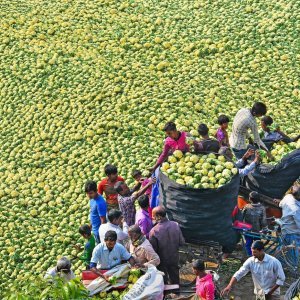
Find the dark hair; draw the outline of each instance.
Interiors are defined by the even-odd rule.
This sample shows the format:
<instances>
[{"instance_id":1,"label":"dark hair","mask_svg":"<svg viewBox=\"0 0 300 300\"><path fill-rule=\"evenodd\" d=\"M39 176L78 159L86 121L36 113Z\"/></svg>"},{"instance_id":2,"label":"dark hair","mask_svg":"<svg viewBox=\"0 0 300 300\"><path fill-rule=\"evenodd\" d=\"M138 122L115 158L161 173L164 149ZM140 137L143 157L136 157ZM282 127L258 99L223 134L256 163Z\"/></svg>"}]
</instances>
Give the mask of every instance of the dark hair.
<instances>
[{"instance_id":1,"label":"dark hair","mask_svg":"<svg viewBox=\"0 0 300 300\"><path fill-rule=\"evenodd\" d=\"M265 104L261 102L255 102L253 106L252 107L252 113L255 113L257 115L265 115L267 112L267 108Z\"/></svg>"},{"instance_id":2,"label":"dark hair","mask_svg":"<svg viewBox=\"0 0 300 300\"><path fill-rule=\"evenodd\" d=\"M113 174L117 174L118 172L117 167L113 165L109 164L107 165L106 165L104 169L106 176L112 175Z\"/></svg>"},{"instance_id":3,"label":"dark hair","mask_svg":"<svg viewBox=\"0 0 300 300\"><path fill-rule=\"evenodd\" d=\"M273 121L273 119L269 116L265 116L261 118L261 121L265 123L265 125L269 126L272 125Z\"/></svg>"},{"instance_id":4,"label":"dark hair","mask_svg":"<svg viewBox=\"0 0 300 300\"><path fill-rule=\"evenodd\" d=\"M97 185L95 181L92 181L90 180L86 182L85 187L85 191L86 193L91 192L97 192Z\"/></svg>"},{"instance_id":5,"label":"dark hair","mask_svg":"<svg viewBox=\"0 0 300 300\"><path fill-rule=\"evenodd\" d=\"M135 224L135 225L130 226L128 230L128 232L130 232L134 233L138 235L141 235L142 233L142 232L139 226Z\"/></svg>"},{"instance_id":6,"label":"dark hair","mask_svg":"<svg viewBox=\"0 0 300 300\"><path fill-rule=\"evenodd\" d=\"M132 173L132 177L141 176L142 174L143 173L139 170L134 170Z\"/></svg>"},{"instance_id":7,"label":"dark hair","mask_svg":"<svg viewBox=\"0 0 300 300\"><path fill-rule=\"evenodd\" d=\"M142 209L148 208L149 206L149 197L147 195L143 195L138 198L138 203Z\"/></svg>"},{"instance_id":8,"label":"dark hair","mask_svg":"<svg viewBox=\"0 0 300 300\"><path fill-rule=\"evenodd\" d=\"M166 131L175 131L177 130L176 125L174 122L170 121L171 122L167 122L164 127L163 130Z\"/></svg>"},{"instance_id":9,"label":"dark hair","mask_svg":"<svg viewBox=\"0 0 300 300\"><path fill-rule=\"evenodd\" d=\"M118 193L122 192L123 190L122 185L123 187L124 182L122 181L118 181L114 186L114 190Z\"/></svg>"},{"instance_id":10,"label":"dark hair","mask_svg":"<svg viewBox=\"0 0 300 300\"><path fill-rule=\"evenodd\" d=\"M112 224L113 220L120 218L122 216L122 212L120 211L115 209L111 209L108 213L107 218L108 216L108 219Z\"/></svg>"},{"instance_id":11,"label":"dark hair","mask_svg":"<svg viewBox=\"0 0 300 300\"><path fill-rule=\"evenodd\" d=\"M192 267L197 270L201 271L205 271L205 265L204 261L197 259L199 260L195 260L192 264Z\"/></svg>"},{"instance_id":12,"label":"dark hair","mask_svg":"<svg viewBox=\"0 0 300 300\"><path fill-rule=\"evenodd\" d=\"M250 202L257 203L261 200L260 199L259 195L256 191L252 191L249 195L249 199L252 201Z\"/></svg>"},{"instance_id":13,"label":"dark hair","mask_svg":"<svg viewBox=\"0 0 300 300\"><path fill-rule=\"evenodd\" d=\"M81 226L80 225L79 232L82 236L83 235L86 234L84 235L90 236L91 234L91 229L89 225L87 224L85 224Z\"/></svg>"},{"instance_id":14,"label":"dark hair","mask_svg":"<svg viewBox=\"0 0 300 300\"><path fill-rule=\"evenodd\" d=\"M228 117L225 115L220 115L218 118L218 124L221 125L227 123L229 123L229 117Z\"/></svg>"},{"instance_id":15,"label":"dark hair","mask_svg":"<svg viewBox=\"0 0 300 300\"><path fill-rule=\"evenodd\" d=\"M199 135L203 136L207 135L209 130L206 124L200 124L198 127L198 131Z\"/></svg>"},{"instance_id":16,"label":"dark hair","mask_svg":"<svg viewBox=\"0 0 300 300\"><path fill-rule=\"evenodd\" d=\"M115 231L111 230L110 230L106 232L105 235L104 240L106 241L108 240L113 241L117 241L117 233Z\"/></svg>"},{"instance_id":17,"label":"dark hair","mask_svg":"<svg viewBox=\"0 0 300 300\"><path fill-rule=\"evenodd\" d=\"M260 241L254 241L252 244L251 248L253 249L260 250L258 251L264 250L264 244L263 242L259 240Z\"/></svg>"}]
</instances>

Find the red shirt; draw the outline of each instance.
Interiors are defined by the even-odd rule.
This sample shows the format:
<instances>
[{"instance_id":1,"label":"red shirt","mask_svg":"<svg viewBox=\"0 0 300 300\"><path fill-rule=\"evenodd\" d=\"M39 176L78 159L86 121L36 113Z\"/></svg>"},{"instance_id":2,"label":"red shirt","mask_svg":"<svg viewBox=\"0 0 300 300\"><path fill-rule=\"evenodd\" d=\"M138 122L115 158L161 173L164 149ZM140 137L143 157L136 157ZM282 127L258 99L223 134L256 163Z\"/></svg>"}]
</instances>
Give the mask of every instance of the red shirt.
<instances>
[{"instance_id":1,"label":"red shirt","mask_svg":"<svg viewBox=\"0 0 300 300\"><path fill-rule=\"evenodd\" d=\"M114 182L113 183L108 180L108 178L103 179L98 185L98 193L102 195L105 193L105 197L107 204L118 204L118 195L115 191L114 189L114 185L119 181L123 181L124 183L124 179L120 176L118 176L116 181Z\"/></svg>"}]
</instances>

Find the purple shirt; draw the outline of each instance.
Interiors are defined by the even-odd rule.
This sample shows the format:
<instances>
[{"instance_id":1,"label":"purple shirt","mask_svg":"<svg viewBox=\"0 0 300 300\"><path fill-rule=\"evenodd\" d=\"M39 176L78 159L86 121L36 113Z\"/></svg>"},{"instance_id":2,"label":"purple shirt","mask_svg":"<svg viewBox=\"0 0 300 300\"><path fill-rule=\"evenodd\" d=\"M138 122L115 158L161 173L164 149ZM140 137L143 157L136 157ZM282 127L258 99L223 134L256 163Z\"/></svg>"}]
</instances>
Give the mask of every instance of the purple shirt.
<instances>
[{"instance_id":1,"label":"purple shirt","mask_svg":"<svg viewBox=\"0 0 300 300\"><path fill-rule=\"evenodd\" d=\"M222 130L223 129L219 128L218 129L216 133L216 137L219 142L220 142L226 138L226 136Z\"/></svg>"},{"instance_id":2,"label":"purple shirt","mask_svg":"<svg viewBox=\"0 0 300 300\"><path fill-rule=\"evenodd\" d=\"M148 211L144 210L145 209L140 209L136 214L136 226L137 224L140 228L143 234L148 238L149 238L149 233L153 226L152 221L149 215Z\"/></svg>"}]
</instances>

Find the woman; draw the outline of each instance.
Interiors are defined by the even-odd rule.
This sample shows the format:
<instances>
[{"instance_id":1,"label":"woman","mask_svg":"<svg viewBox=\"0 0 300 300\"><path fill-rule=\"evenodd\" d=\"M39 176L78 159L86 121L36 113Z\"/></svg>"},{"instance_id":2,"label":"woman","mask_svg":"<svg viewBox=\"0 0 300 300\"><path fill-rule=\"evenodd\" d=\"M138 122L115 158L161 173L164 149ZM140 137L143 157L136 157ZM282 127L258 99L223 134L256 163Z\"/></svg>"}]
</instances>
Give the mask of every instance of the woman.
<instances>
[{"instance_id":1,"label":"woman","mask_svg":"<svg viewBox=\"0 0 300 300\"><path fill-rule=\"evenodd\" d=\"M163 151L159 157L155 165L150 170L151 173L153 173L157 167L161 165L167 158L170 155L176 150L180 150L184 152L188 152L189 150L189 146L186 139L188 135L188 133L178 131L174 122L167 122L164 128L165 134L166 132L167 137L164 142L164 146Z\"/></svg>"}]
</instances>

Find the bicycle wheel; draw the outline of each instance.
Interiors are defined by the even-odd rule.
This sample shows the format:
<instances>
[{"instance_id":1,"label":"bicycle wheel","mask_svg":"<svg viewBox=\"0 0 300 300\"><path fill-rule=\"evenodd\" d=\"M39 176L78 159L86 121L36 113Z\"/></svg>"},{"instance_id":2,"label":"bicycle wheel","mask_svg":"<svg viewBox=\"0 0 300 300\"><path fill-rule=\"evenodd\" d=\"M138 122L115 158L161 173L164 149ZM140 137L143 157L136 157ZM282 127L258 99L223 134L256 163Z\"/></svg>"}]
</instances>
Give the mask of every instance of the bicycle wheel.
<instances>
[{"instance_id":1,"label":"bicycle wheel","mask_svg":"<svg viewBox=\"0 0 300 300\"><path fill-rule=\"evenodd\" d=\"M184 287L187 287L194 284L196 280L196 276L193 272L192 263L196 258L193 251L187 246L183 247L179 250L179 265L180 269L179 271L180 281L180 285Z\"/></svg>"}]
</instances>

